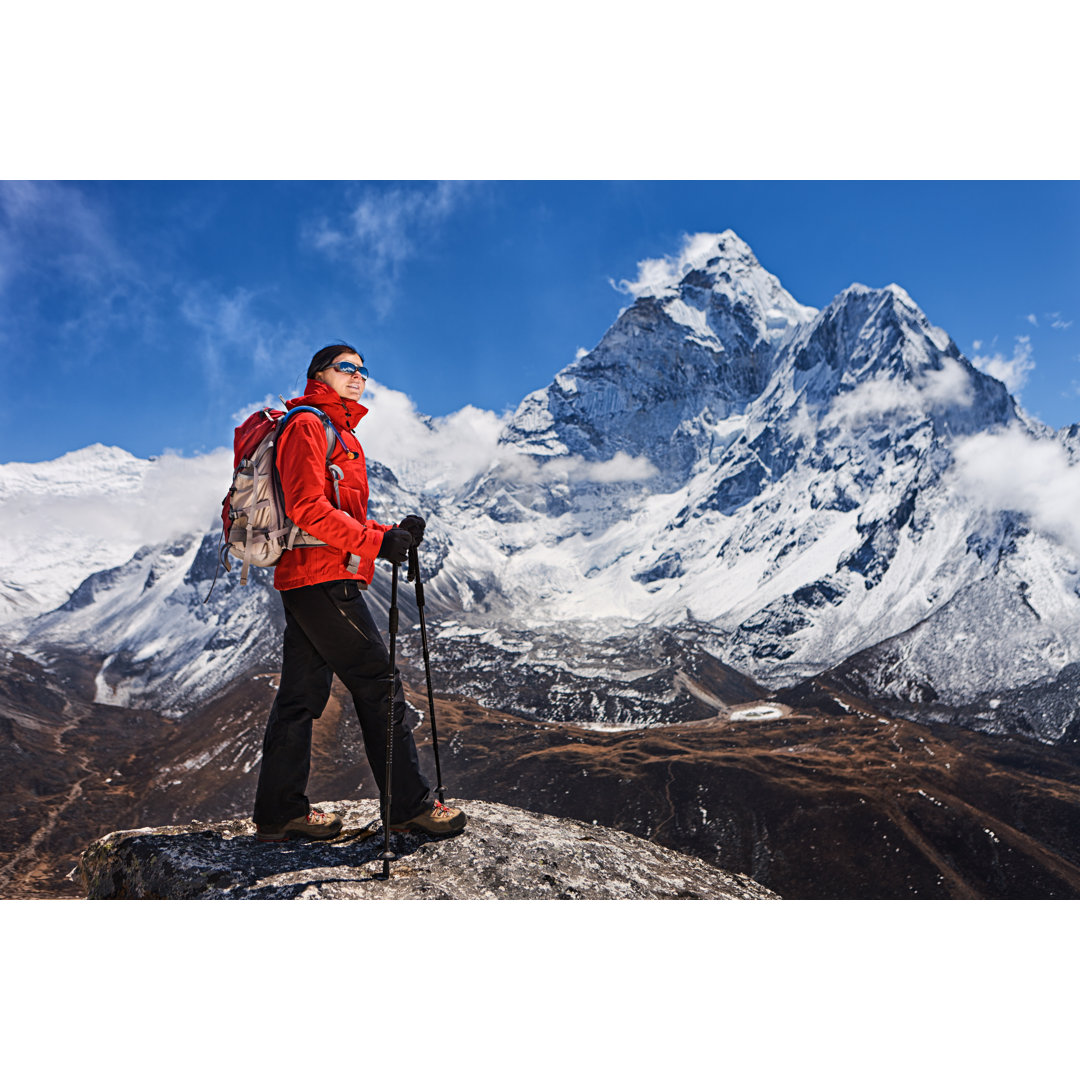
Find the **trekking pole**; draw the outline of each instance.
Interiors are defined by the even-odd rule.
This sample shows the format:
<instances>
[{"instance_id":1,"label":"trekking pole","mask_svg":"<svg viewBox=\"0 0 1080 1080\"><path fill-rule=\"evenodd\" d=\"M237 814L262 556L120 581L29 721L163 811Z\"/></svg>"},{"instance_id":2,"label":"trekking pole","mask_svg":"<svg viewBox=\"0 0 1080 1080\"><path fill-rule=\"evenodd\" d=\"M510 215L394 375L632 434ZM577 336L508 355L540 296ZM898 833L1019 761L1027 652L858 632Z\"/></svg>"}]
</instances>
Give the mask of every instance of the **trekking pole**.
<instances>
[{"instance_id":1,"label":"trekking pole","mask_svg":"<svg viewBox=\"0 0 1080 1080\"><path fill-rule=\"evenodd\" d=\"M432 739L436 770L437 786L436 790L440 802L444 802L445 798L442 781L437 736L433 690L425 620L423 584L420 575L418 549L415 545L409 549L409 561L408 580L415 581L416 601L419 613L422 645L428 696Z\"/></svg>"},{"instance_id":2,"label":"trekking pole","mask_svg":"<svg viewBox=\"0 0 1080 1080\"><path fill-rule=\"evenodd\" d=\"M389 669L388 714L386 752L386 768L384 788L382 797L384 842L383 857L383 880L390 880L390 861L396 857L390 848L390 820L391 802L392 756L394 717L396 638L398 626L397 592L398 588L398 563L392 563L392 578L389 614Z\"/></svg>"}]
</instances>

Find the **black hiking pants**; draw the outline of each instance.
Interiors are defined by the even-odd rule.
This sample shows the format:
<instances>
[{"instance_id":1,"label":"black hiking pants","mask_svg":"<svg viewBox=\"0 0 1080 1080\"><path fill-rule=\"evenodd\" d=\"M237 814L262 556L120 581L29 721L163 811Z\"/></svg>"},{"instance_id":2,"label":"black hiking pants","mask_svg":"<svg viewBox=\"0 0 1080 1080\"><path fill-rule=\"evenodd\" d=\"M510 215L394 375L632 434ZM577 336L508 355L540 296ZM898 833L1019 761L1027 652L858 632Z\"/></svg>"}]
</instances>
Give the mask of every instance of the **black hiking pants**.
<instances>
[{"instance_id":1,"label":"black hiking pants","mask_svg":"<svg viewBox=\"0 0 1080 1080\"><path fill-rule=\"evenodd\" d=\"M286 621L280 685L268 718L253 816L257 825L273 828L310 812L306 789L310 768L313 720L321 716L331 693L332 676L336 674L351 694L362 731L366 755L381 794L385 781L388 696L392 679L394 688L394 738L392 768L391 816L394 823L406 821L434 804L427 781L421 772L412 732L404 726L405 700L399 673L389 669L389 654L355 580L320 583L281 592Z\"/></svg>"}]
</instances>

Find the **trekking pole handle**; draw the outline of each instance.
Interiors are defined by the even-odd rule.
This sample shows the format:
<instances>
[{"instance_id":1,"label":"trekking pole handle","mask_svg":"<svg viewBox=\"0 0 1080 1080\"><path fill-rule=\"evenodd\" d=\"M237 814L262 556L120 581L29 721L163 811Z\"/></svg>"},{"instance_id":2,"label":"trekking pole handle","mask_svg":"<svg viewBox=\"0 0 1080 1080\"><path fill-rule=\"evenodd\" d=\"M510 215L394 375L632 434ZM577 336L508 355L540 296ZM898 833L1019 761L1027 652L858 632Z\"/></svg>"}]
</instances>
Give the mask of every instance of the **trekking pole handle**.
<instances>
[{"instance_id":1,"label":"trekking pole handle","mask_svg":"<svg viewBox=\"0 0 1080 1080\"><path fill-rule=\"evenodd\" d=\"M407 582L411 583L415 581L418 593L421 589L419 574L418 548L415 544L409 547L408 556L408 561Z\"/></svg>"}]
</instances>

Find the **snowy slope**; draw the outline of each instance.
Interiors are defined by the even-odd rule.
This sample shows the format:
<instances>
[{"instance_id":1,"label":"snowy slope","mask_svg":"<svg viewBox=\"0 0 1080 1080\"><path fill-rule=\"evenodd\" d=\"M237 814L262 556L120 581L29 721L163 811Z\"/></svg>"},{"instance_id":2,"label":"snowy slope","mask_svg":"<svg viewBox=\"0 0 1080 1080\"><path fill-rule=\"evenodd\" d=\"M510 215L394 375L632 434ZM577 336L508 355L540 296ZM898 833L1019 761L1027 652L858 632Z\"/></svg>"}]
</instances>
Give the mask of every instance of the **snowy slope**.
<instances>
[{"instance_id":1,"label":"snowy slope","mask_svg":"<svg viewBox=\"0 0 1080 1080\"><path fill-rule=\"evenodd\" d=\"M224 451L187 460L171 454L150 460L141 460L118 448L97 444L66 454L52 462L0 464L0 508L4 521L5 543L0 550L0 632L9 635L29 619L62 603L89 574L123 564L145 544L159 544L190 530L205 530L212 522L231 470L231 455Z\"/></svg>"},{"instance_id":2,"label":"snowy slope","mask_svg":"<svg viewBox=\"0 0 1080 1080\"><path fill-rule=\"evenodd\" d=\"M982 508L955 495L943 481L952 464L951 446L957 437L988 427L1022 424L1003 386L972 368L943 333L932 327L900 288L871 290L855 285L793 333L789 322L774 353L764 351L770 370L753 400L716 397L703 409L698 395L678 399L685 418L675 431L684 448L671 459L672 430L643 409L637 419L649 432L625 447L650 460L655 472L605 484L587 479L588 455L613 448L612 442L554 444L541 432L532 474L499 466L462 503L477 513L466 548L453 548L444 569L464 575L468 564L493 567L503 610L535 625L604 619L624 629L646 622L668 627L690 618L731 634L726 659L765 679L795 678L831 666L859 649L912 626L985 571L966 538L985 521ZM683 357L677 341L664 340L649 367L656 388L637 375L634 393L644 401L661 395ZM578 415L592 417L610 379L610 365L586 384L587 359L572 365L583 402ZM508 436L523 445L521 415L532 415L528 401L511 423ZM619 322L637 323L643 312L630 309ZM686 479L670 491L673 471Z\"/></svg>"}]
</instances>

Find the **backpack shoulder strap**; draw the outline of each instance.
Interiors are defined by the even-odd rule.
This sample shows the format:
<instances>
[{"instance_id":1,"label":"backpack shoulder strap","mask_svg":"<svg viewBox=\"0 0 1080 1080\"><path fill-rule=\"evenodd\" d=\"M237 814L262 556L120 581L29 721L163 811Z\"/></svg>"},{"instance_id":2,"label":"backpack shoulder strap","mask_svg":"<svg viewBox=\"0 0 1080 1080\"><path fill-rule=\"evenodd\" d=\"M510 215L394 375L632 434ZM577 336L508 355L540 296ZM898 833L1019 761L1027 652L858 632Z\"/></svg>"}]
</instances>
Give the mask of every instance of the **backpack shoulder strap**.
<instances>
[{"instance_id":1,"label":"backpack shoulder strap","mask_svg":"<svg viewBox=\"0 0 1080 1080\"><path fill-rule=\"evenodd\" d=\"M323 424L327 439L326 468L333 484L335 505L340 509L340 497L338 482L343 475L342 470L330 462L335 445L340 444L349 459L356 458L358 454L348 449L330 418L322 411L312 406L297 406L284 414L279 420L275 440L275 453L274 472L277 477L276 456L276 441L284 427L293 416L302 412L310 412L319 417Z\"/></svg>"},{"instance_id":2,"label":"backpack shoulder strap","mask_svg":"<svg viewBox=\"0 0 1080 1080\"><path fill-rule=\"evenodd\" d=\"M322 411L312 406L297 406L287 412L279 419L278 433L293 416L302 412L310 412L319 417L323 424L327 439L326 465L329 469L334 446L339 442L343 450L349 458L354 458L359 455L348 449L330 418Z\"/></svg>"}]
</instances>

